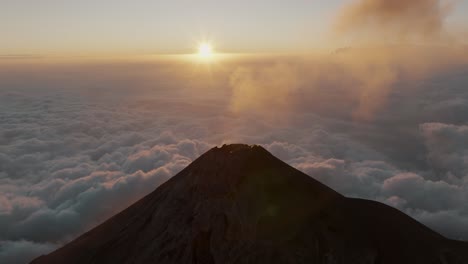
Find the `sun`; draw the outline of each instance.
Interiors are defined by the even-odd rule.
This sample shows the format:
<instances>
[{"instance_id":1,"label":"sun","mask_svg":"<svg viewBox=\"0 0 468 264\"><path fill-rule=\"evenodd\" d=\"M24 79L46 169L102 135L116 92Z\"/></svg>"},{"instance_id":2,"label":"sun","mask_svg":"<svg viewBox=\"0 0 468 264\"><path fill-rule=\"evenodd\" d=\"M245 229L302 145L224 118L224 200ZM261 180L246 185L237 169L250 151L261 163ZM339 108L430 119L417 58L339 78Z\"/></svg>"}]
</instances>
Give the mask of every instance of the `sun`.
<instances>
[{"instance_id":1,"label":"sun","mask_svg":"<svg viewBox=\"0 0 468 264\"><path fill-rule=\"evenodd\" d=\"M198 55L203 58L207 58L212 56L213 54L213 48L211 44L207 42L203 42L198 45Z\"/></svg>"}]
</instances>

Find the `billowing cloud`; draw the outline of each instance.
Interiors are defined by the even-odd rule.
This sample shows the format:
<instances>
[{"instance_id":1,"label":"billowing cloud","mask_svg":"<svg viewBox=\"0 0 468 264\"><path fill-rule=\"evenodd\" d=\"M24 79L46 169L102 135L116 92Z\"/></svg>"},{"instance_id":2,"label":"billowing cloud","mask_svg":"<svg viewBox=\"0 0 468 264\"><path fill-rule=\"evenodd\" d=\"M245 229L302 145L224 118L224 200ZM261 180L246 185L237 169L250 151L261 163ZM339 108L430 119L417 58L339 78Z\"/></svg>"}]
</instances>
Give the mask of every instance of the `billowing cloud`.
<instances>
[{"instance_id":1,"label":"billowing cloud","mask_svg":"<svg viewBox=\"0 0 468 264\"><path fill-rule=\"evenodd\" d=\"M336 22L335 29L338 34L360 34L369 37L388 37L390 41L396 37L401 39L430 38L440 36L444 29L444 22L452 7L455 1L447 0L414 0L410 1L402 0L359 0L355 1L351 1L344 6L341 11Z\"/></svg>"},{"instance_id":2,"label":"billowing cloud","mask_svg":"<svg viewBox=\"0 0 468 264\"><path fill-rule=\"evenodd\" d=\"M240 67L234 71L230 77L230 84L233 89L232 100L231 104L233 112L246 112L261 111L270 108L279 108L283 113L288 111L288 106L291 98L300 86L300 81L299 72L295 64L284 64L276 63L272 65L249 67Z\"/></svg>"}]
</instances>

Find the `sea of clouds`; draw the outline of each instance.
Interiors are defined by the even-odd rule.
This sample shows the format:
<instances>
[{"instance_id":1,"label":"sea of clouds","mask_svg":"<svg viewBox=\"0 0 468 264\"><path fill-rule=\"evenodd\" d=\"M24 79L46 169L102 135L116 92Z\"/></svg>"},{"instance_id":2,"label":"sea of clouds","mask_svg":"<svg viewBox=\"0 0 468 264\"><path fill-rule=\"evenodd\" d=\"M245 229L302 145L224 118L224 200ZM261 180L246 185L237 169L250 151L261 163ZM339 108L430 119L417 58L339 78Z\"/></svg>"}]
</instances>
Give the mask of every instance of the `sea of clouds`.
<instances>
[{"instance_id":1,"label":"sea of clouds","mask_svg":"<svg viewBox=\"0 0 468 264\"><path fill-rule=\"evenodd\" d=\"M2 63L0 74L0 263L25 263L37 256L51 251L118 212L153 190L214 145L237 142L262 145L278 157L347 196L377 200L396 207L442 234L455 239L468 239L468 82L468 65L458 60L448 61L441 66L430 66L421 58L416 65L404 60L384 59L351 63L362 51L347 50L316 58L280 57L250 57L242 59L222 60L208 64L191 61L167 60L33 63L15 59Z\"/></svg>"}]
</instances>

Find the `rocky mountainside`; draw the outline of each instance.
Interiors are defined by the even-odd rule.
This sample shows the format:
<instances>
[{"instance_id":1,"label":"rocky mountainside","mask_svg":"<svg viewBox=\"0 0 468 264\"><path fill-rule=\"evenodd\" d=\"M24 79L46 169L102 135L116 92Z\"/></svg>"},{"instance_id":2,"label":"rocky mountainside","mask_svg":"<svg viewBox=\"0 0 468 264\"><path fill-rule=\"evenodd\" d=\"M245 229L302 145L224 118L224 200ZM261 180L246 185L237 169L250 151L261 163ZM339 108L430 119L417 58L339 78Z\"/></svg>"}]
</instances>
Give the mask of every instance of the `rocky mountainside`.
<instances>
[{"instance_id":1,"label":"rocky mountainside","mask_svg":"<svg viewBox=\"0 0 468 264\"><path fill-rule=\"evenodd\" d=\"M157 189L125 210L51 254L34 259L33 264L68 263L143 263L174 264L195 263L199 264L260 263L399 263L425 263L468 263L468 244L447 239L395 209L377 202L347 198L278 159L259 146L235 145L226 145L220 148L213 148Z\"/></svg>"}]
</instances>

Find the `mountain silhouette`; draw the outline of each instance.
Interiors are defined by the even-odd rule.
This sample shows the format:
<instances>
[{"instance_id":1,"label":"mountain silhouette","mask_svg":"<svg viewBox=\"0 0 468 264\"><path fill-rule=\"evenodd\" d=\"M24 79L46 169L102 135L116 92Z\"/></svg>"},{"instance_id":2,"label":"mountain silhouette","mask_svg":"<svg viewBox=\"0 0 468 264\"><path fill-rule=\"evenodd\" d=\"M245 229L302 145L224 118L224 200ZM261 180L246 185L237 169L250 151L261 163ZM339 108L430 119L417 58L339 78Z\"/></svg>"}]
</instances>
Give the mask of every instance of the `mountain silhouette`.
<instances>
[{"instance_id":1,"label":"mountain silhouette","mask_svg":"<svg viewBox=\"0 0 468 264\"><path fill-rule=\"evenodd\" d=\"M192 263L196 264L299 263L360 263L377 264L394 263L429 264L468 263L468 243L447 239L394 208L374 201L347 198L278 159L261 147L236 144L211 149L154 191L118 214L54 252L33 260L33 264L74 263L140 263L177 264Z\"/></svg>"}]
</instances>

